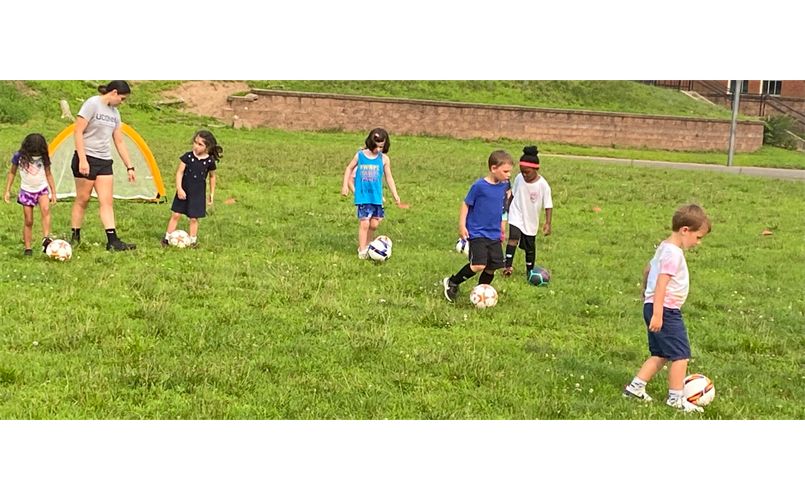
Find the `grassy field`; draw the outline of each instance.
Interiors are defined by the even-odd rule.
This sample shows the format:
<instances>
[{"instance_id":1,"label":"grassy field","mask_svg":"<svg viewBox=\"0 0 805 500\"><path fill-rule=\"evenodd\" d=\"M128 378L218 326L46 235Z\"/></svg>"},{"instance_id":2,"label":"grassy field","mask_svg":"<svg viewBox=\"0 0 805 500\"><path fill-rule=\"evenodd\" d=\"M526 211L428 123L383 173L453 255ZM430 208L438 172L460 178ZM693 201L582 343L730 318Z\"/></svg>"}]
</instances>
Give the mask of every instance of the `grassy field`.
<instances>
[{"instance_id":1,"label":"grassy field","mask_svg":"<svg viewBox=\"0 0 805 500\"><path fill-rule=\"evenodd\" d=\"M251 81L251 85L257 87L284 88L291 90L437 99L456 101L540 106L560 108L583 109L722 118L731 118L727 110L702 104L673 91L627 81L542 81L520 82L438 81ZM0 81L0 130L3 123L22 123L32 119L47 137L54 137L66 124L60 117L59 100L66 99L75 113L83 100L96 93L96 82L80 81L40 81L10 82ZM160 92L178 87L180 81L144 81L134 83L134 92L127 102L125 119L130 122L208 126L216 120L180 113L172 107L159 108L152 103L163 99ZM545 153L727 165L727 151L693 152L583 146L540 142L540 150ZM805 153L766 146L753 153L735 153L733 165L805 169ZM520 150L519 142L503 140L501 144ZM26 90L22 91L16 85L23 84Z\"/></svg>"},{"instance_id":2,"label":"grassy field","mask_svg":"<svg viewBox=\"0 0 805 500\"><path fill-rule=\"evenodd\" d=\"M401 81L355 80L350 81L328 80L306 80L302 81L248 81L253 88L390 97L552 108L559 109L578 109L600 111L731 119L731 112L723 107L704 104L675 91L630 81L604 80L599 81L591 80L473 81L433 80Z\"/></svg>"},{"instance_id":3,"label":"grassy field","mask_svg":"<svg viewBox=\"0 0 805 500\"><path fill-rule=\"evenodd\" d=\"M439 281L466 263L454 249L459 205L471 182L484 174L486 157L500 145L517 157L522 144L392 136L391 164L406 211L390 205L380 231L394 240L394 255L383 266L356 259L357 223L351 201L340 196L342 170L364 138L361 134L214 129L223 150L216 204L200 225L198 250L162 249L159 244L170 214L168 205L116 201L119 234L140 247L127 254L107 253L95 202L89 208L82 244L67 263L22 258L21 209L13 203L0 208L0 416L9 419L803 419L805 304L802 293L805 222L802 183L710 173L619 166L545 157L542 171L553 187L554 211L553 235L538 239L537 262L553 273L549 288L530 287L521 276L524 255L517 253L515 277L494 279L501 301L491 310L472 309L465 284L456 305L445 302ZM703 415L683 415L663 406L667 380L664 371L648 387L656 402L645 406L622 398L620 392L647 355L639 295L641 274L657 243L667 236L674 208L695 201L709 210L715 229L688 257L693 291L683 309L695 354L688 371L705 373L715 381L717 397ZM120 111L148 142L169 181L202 118L159 115L127 103ZM50 137L64 125L55 118L0 129L0 158L9 158L24 134L37 129ZM54 232L68 235L70 202L54 207ZM42 237L37 213L33 237Z\"/></svg>"}]
</instances>

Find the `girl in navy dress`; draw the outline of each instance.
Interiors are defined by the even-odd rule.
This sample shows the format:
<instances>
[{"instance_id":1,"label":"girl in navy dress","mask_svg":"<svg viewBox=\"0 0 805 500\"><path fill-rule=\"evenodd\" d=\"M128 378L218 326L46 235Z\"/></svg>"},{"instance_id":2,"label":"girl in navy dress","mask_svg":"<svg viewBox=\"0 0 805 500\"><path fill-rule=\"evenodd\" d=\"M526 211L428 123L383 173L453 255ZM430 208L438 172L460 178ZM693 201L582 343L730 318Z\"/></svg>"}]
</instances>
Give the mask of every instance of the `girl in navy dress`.
<instances>
[{"instance_id":1,"label":"girl in navy dress","mask_svg":"<svg viewBox=\"0 0 805 500\"><path fill-rule=\"evenodd\" d=\"M191 240L191 247L197 248L198 219L206 216L206 205L213 205L216 182L216 168L223 151L210 131L203 130L196 133L193 140L193 150L186 153L180 158L181 162L176 174L176 182L177 190L171 209L173 213L169 222L166 234L161 243L163 247L168 245L168 237L176 228L181 215L185 215L190 219L189 228L189 233ZM206 181L209 177L210 191L209 199L206 198Z\"/></svg>"}]
</instances>

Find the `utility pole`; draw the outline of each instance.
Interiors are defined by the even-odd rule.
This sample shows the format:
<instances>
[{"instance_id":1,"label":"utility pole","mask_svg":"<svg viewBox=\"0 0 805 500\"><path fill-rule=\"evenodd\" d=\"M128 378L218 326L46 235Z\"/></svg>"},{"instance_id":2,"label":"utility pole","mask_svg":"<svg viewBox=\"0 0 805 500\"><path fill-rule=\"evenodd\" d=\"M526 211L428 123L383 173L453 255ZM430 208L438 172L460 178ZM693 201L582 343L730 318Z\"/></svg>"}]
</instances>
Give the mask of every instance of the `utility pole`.
<instances>
[{"instance_id":1,"label":"utility pole","mask_svg":"<svg viewBox=\"0 0 805 500\"><path fill-rule=\"evenodd\" d=\"M743 81L737 79L733 95L733 109L731 127L729 144L728 161L727 166L731 168L733 162L735 139L737 128L737 120L741 90Z\"/></svg>"}]
</instances>

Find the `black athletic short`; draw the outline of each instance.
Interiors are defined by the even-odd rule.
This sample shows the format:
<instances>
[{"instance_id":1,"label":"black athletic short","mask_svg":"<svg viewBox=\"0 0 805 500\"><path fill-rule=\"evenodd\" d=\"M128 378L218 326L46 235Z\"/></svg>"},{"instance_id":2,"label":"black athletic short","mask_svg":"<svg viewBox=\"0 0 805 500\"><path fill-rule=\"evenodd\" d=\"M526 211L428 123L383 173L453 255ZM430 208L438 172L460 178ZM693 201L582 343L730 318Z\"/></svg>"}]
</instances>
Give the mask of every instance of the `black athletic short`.
<instances>
[{"instance_id":1,"label":"black athletic short","mask_svg":"<svg viewBox=\"0 0 805 500\"><path fill-rule=\"evenodd\" d=\"M71 166L74 177L79 178L85 178L91 180L95 180L97 176L108 175L113 175L113 171L112 167L113 163L112 159L106 160L97 158L87 155L86 157L90 167L90 171L88 175L82 175L79 171L79 158L76 151L74 154Z\"/></svg>"},{"instance_id":2,"label":"black athletic short","mask_svg":"<svg viewBox=\"0 0 805 500\"><path fill-rule=\"evenodd\" d=\"M535 235L524 235L520 229L510 224L509 227L510 228L509 239L515 239L519 240L519 248L526 252L535 252Z\"/></svg>"},{"instance_id":3,"label":"black athletic short","mask_svg":"<svg viewBox=\"0 0 805 500\"><path fill-rule=\"evenodd\" d=\"M484 265L485 269L492 270L500 269L504 267L504 256L500 240L495 240L484 238L475 238L469 240L469 260L471 265L475 266L480 265Z\"/></svg>"}]
</instances>

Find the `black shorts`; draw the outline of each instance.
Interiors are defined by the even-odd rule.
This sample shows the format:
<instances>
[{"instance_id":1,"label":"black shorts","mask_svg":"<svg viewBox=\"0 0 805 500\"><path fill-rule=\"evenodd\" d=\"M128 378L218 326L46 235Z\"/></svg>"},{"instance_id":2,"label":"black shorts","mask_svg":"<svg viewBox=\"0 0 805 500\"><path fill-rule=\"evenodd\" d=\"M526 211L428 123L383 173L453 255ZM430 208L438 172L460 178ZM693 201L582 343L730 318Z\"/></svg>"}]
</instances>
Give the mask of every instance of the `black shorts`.
<instances>
[{"instance_id":1,"label":"black shorts","mask_svg":"<svg viewBox=\"0 0 805 500\"><path fill-rule=\"evenodd\" d=\"M524 235L520 229L513 225L509 225L510 229L509 239L515 239L519 240L518 246L523 250L528 253L535 252L535 235Z\"/></svg>"},{"instance_id":2,"label":"black shorts","mask_svg":"<svg viewBox=\"0 0 805 500\"><path fill-rule=\"evenodd\" d=\"M79 158L76 151L74 154L71 165L74 178L85 178L91 180L95 180L97 176L108 175L113 175L112 164L113 166L113 159L106 160L97 158L90 156L86 156L90 169L89 174L85 176L79 173Z\"/></svg>"},{"instance_id":3,"label":"black shorts","mask_svg":"<svg viewBox=\"0 0 805 500\"><path fill-rule=\"evenodd\" d=\"M475 238L469 240L469 260L471 265L475 266L480 265L484 265L485 269L492 270L500 269L504 267L504 256L500 240L495 240L484 238Z\"/></svg>"}]
</instances>

